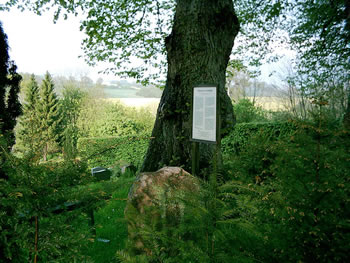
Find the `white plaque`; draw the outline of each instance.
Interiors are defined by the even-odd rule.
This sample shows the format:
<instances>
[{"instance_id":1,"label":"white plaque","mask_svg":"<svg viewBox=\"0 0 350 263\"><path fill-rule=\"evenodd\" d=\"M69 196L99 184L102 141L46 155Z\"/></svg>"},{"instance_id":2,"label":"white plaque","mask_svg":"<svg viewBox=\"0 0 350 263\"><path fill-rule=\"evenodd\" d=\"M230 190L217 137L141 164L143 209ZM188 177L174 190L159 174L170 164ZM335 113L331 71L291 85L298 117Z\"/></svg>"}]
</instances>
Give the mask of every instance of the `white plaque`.
<instances>
[{"instance_id":1,"label":"white plaque","mask_svg":"<svg viewBox=\"0 0 350 263\"><path fill-rule=\"evenodd\" d=\"M216 112L217 104L216 106L217 98L217 87L194 87L193 92L193 108L192 131L192 139L195 140L214 142L216 142Z\"/></svg>"}]
</instances>

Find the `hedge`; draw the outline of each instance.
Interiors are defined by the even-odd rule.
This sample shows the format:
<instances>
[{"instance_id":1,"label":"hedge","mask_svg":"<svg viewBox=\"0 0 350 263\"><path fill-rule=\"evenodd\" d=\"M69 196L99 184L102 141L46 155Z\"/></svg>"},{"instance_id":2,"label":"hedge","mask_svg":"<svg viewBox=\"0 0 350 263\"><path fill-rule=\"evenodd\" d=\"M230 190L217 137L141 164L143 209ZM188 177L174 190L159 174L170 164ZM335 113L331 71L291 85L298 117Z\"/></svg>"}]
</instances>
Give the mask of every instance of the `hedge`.
<instances>
[{"instance_id":1,"label":"hedge","mask_svg":"<svg viewBox=\"0 0 350 263\"><path fill-rule=\"evenodd\" d=\"M87 138L80 138L78 141L78 150L81 158L87 160L89 167L101 166L108 167L121 163L131 163L137 166L141 165L149 143L150 137L147 135L136 137L137 136L109 137ZM222 141L222 150L223 154L238 154L240 150L250 138L259 132L263 132L265 136L274 139L290 135L295 130L296 126L291 122L267 122L265 123L245 123L237 124L230 134L227 135Z\"/></svg>"},{"instance_id":2,"label":"hedge","mask_svg":"<svg viewBox=\"0 0 350 263\"><path fill-rule=\"evenodd\" d=\"M125 136L121 137L109 137L87 138L80 138L78 141L78 149L79 155L82 159L86 160L90 168L98 166L109 167L126 163L130 163L136 166L140 166L145 154L149 143L150 137L148 136Z\"/></svg>"},{"instance_id":3,"label":"hedge","mask_svg":"<svg viewBox=\"0 0 350 263\"><path fill-rule=\"evenodd\" d=\"M258 133L263 133L265 137L268 137L268 139L278 139L287 136L291 135L296 128L296 125L292 122L264 122L262 123L244 123L236 124L233 130L227 136L222 139L222 151L224 155L238 154L243 147L245 146L246 142Z\"/></svg>"}]
</instances>

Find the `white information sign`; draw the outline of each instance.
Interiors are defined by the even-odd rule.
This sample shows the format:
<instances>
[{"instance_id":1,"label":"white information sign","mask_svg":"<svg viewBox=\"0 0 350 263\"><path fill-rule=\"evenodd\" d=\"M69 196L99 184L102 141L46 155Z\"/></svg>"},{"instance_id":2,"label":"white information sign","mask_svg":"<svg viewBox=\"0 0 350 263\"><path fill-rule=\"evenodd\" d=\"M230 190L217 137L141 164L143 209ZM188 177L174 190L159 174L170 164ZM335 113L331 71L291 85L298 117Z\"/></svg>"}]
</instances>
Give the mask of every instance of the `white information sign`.
<instances>
[{"instance_id":1,"label":"white information sign","mask_svg":"<svg viewBox=\"0 0 350 263\"><path fill-rule=\"evenodd\" d=\"M197 140L213 142L216 142L216 112L217 104L216 106L217 98L217 87L194 87L193 94L193 106L192 139Z\"/></svg>"}]
</instances>

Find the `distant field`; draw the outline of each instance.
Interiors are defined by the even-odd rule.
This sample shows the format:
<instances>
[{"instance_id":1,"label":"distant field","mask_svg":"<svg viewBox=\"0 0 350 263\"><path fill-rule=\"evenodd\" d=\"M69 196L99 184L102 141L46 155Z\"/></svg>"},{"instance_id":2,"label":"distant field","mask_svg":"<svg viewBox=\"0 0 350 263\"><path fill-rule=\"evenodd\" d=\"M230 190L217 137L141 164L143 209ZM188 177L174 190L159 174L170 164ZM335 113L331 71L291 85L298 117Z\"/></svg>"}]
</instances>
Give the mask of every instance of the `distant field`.
<instances>
[{"instance_id":1,"label":"distant field","mask_svg":"<svg viewBox=\"0 0 350 263\"><path fill-rule=\"evenodd\" d=\"M155 116L160 100L159 98L108 98L107 101L114 102L121 102L125 105L131 107L139 108L141 107L148 108Z\"/></svg>"},{"instance_id":2,"label":"distant field","mask_svg":"<svg viewBox=\"0 0 350 263\"><path fill-rule=\"evenodd\" d=\"M134 88L124 88L108 87L104 87L103 90L107 98L141 98L141 97L136 95L136 94L138 91L138 89Z\"/></svg>"},{"instance_id":3,"label":"distant field","mask_svg":"<svg viewBox=\"0 0 350 263\"><path fill-rule=\"evenodd\" d=\"M266 110L273 111L287 110L289 104L287 98L275 97L256 97L255 100L256 105L261 107ZM248 97L252 102L254 98L253 97Z\"/></svg>"},{"instance_id":4,"label":"distant field","mask_svg":"<svg viewBox=\"0 0 350 263\"><path fill-rule=\"evenodd\" d=\"M139 108L141 107L145 107L150 108L151 112L155 114L160 100L159 98L135 98L122 97L118 98L107 98L106 101L117 102L117 101L121 102L127 106ZM288 102L287 98L275 97L256 97L255 100L256 105L261 107L266 110L273 111L286 110L288 107ZM252 101L253 101L253 97L247 97Z\"/></svg>"}]
</instances>

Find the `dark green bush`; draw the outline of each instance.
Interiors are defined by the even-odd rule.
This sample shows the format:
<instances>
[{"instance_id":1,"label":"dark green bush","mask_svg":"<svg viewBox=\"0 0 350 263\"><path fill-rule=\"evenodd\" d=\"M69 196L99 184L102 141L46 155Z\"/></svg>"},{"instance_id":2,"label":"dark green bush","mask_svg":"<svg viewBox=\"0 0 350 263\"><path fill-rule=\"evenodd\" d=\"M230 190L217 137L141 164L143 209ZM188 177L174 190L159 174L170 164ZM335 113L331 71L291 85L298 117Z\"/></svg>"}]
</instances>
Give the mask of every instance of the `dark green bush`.
<instances>
[{"instance_id":1,"label":"dark green bush","mask_svg":"<svg viewBox=\"0 0 350 263\"><path fill-rule=\"evenodd\" d=\"M327 262L345 262L349 260L347 252L350 239L348 219L350 215L349 203L350 185L349 173L350 169L350 136L339 129L302 124L290 140L281 142L276 147L277 158L272 167L277 179L273 183L277 192L283 197L284 206L276 208L277 218L282 222L275 231L275 241L279 250L284 252L279 255L282 261ZM278 242L283 236L286 243L281 246Z\"/></svg>"},{"instance_id":2,"label":"dark green bush","mask_svg":"<svg viewBox=\"0 0 350 263\"><path fill-rule=\"evenodd\" d=\"M36 254L42 262L67 262L73 260L82 262L86 257L81 253L88 244L88 239L90 235L88 224L82 210L76 210L54 215L55 208L69 201L73 202L77 200L74 188L81 184L85 184L93 180L86 172L86 166L80 163L48 163L44 165L34 165L26 160L13 157L10 153L2 152L3 158L0 171L7 176L0 180L0 204L1 208L0 219L0 247L2 256L0 262L31 262ZM37 245L35 245L35 236L37 232L39 237ZM76 228L77 225L83 226L85 221L85 227ZM40 227L36 228L38 222Z\"/></svg>"},{"instance_id":3,"label":"dark green bush","mask_svg":"<svg viewBox=\"0 0 350 263\"><path fill-rule=\"evenodd\" d=\"M350 141L349 133L336 126L317 121L316 123L308 122L293 122L293 129L277 139L270 137L270 132L262 130L256 132L240 146L239 155L234 152L226 160L226 166L227 178L238 180L244 185L260 193L259 195L251 194L246 195L247 206L254 206L259 210L254 216L246 218L252 223L259 226L259 230L264 238L265 251L269 250L268 257L264 256L267 252L255 256L263 262L347 262L349 258L347 251L350 240L348 219L350 215L349 203Z\"/></svg>"},{"instance_id":4,"label":"dark green bush","mask_svg":"<svg viewBox=\"0 0 350 263\"><path fill-rule=\"evenodd\" d=\"M234 128L231 133L226 136L222 139L222 149L223 155L227 155L238 154L242 149L246 149L247 144L259 133L263 135L264 139L271 140L275 140L280 138L284 138L292 133L295 129L295 125L291 122L264 122L262 123L244 123L236 124Z\"/></svg>"}]
</instances>

